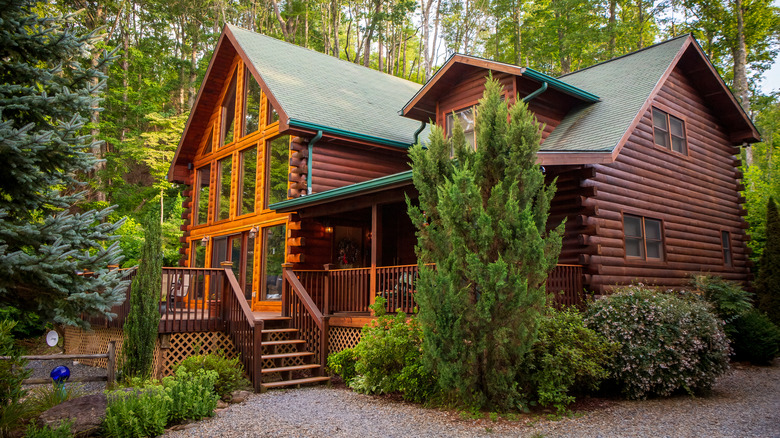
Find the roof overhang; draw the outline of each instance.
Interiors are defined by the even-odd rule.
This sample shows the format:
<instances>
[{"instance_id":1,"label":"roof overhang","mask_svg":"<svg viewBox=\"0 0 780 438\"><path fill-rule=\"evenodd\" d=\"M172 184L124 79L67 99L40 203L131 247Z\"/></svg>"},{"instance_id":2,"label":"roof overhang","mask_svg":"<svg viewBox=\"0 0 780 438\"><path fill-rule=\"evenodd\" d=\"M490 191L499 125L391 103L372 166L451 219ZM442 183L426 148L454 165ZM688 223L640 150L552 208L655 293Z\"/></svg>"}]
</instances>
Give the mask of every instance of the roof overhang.
<instances>
[{"instance_id":1,"label":"roof overhang","mask_svg":"<svg viewBox=\"0 0 780 438\"><path fill-rule=\"evenodd\" d=\"M427 121L435 117L436 109L436 102L451 89L452 85L458 82L462 77L479 70L489 71L506 73L520 77L525 77L541 84L546 82L549 88L570 96L585 103L591 103L599 101L599 97L582 89L575 87L557 79L529 68L456 53L451 56L446 62L412 98L399 113L404 116L421 121Z\"/></svg>"}]
</instances>

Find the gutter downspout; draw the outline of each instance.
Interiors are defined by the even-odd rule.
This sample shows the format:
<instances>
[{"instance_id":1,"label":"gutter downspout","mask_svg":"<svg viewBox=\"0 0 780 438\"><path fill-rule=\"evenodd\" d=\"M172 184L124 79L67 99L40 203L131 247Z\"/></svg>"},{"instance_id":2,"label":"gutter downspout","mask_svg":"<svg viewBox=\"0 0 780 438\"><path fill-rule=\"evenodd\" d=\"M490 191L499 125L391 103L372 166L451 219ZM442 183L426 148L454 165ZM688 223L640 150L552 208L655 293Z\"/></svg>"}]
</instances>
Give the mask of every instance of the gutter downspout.
<instances>
[{"instance_id":1,"label":"gutter downspout","mask_svg":"<svg viewBox=\"0 0 780 438\"><path fill-rule=\"evenodd\" d=\"M546 91L548 87L548 83L547 82L543 82L542 86L522 99L523 102L527 103L541 94Z\"/></svg>"},{"instance_id":2,"label":"gutter downspout","mask_svg":"<svg viewBox=\"0 0 780 438\"><path fill-rule=\"evenodd\" d=\"M421 124L419 128L414 132L414 134L413 138L414 142L413 144L417 144L418 142L418 138L419 134L423 131L427 124L426 122L421 122Z\"/></svg>"},{"instance_id":3,"label":"gutter downspout","mask_svg":"<svg viewBox=\"0 0 780 438\"><path fill-rule=\"evenodd\" d=\"M323 131L319 130L315 136L309 141L308 146L308 153L307 162L308 166L307 175L307 193L308 195L312 194L312 182L313 160L313 147L315 143L321 139L323 135Z\"/></svg>"}]
</instances>

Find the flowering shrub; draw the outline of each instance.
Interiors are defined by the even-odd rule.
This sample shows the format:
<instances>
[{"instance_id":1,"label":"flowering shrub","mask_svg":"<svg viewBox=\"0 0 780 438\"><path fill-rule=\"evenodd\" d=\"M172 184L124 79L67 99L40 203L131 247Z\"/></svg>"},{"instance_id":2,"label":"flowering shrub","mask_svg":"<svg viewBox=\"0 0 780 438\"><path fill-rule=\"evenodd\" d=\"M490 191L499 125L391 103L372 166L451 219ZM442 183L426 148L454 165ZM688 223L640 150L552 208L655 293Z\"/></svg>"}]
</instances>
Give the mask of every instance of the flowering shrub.
<instances>
[{"instance_id":1,"label":"flowering shrub","mask_svg":"<svg viewBox=\"0 0 780 438\"><path fill-rule=\"evenodd\" d=\"M624 395L631 399L643 399L652 395L667 396L680 389L690 392L709 388L716 378L727 371L730 349L721 321L712 314L709 305L698 299L683 299L674 295L647 288L640 284L622 288L609 297L592 303L588 310L586 322L589 327L603 334L610 340L621 344L621 349L609 366L610 374Z\"/></svg>"}]
</instances>

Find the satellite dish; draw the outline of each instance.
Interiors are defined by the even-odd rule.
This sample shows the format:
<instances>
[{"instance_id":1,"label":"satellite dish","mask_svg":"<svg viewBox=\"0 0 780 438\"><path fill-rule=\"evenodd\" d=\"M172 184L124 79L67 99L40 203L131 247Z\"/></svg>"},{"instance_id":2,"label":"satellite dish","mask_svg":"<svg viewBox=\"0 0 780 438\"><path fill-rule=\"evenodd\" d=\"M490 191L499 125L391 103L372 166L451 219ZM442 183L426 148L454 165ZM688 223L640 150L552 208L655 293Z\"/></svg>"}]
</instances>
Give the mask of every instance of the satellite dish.
<instances>
[{"instance_id":1,"label":"satellite dish","mask_svg":"<svg viewBox=\"0 0 780 438\"><path fill-rule=\"evenodd\" d=\"M47 333L46 337L46 341L49 346L52 347L56 346L58 342L59 338L57 331L53 330L52 330Z\"/></svg>"}]
</instances>

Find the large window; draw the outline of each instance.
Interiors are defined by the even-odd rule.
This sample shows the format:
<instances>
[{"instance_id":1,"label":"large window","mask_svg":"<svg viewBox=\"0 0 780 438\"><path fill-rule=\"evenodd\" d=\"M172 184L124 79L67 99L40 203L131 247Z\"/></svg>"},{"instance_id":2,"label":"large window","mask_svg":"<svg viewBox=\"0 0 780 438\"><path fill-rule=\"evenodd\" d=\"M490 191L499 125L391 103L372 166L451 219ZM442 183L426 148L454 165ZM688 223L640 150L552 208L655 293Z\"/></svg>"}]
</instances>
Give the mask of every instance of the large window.
<instances>
[{"instance_id":1,"label":"large window","mask_svg":"<svg viewBox=\"0 0 780 438\"><path fill-rule=\"evenodd\" d=\"M637 258L645 260L663 260L663 245L661 221L632 215L624 215L623 219L624 223L625 249L626 257L631 258Z\"/></svg>"},{"instance_id":2,"label":"large window","mask_svg":"<svg viewBox=\"0 0 780 438\"><path fill-rule=\"evenodd\" d=\"M208 137L205 144L204 145L204 154L212 153L213 149L213 127L209 129Z\"/></svg>"},{"instance_id":3,"label":"large window","mask_svg":"<svg viewBox=\"0 0 780 438\"><path fill-rule=\"evenodd\" d=\"M215 213L217 221L228 219L230 212L231 177L232 161L232 157L228 156L218 162L219 173L217 194L216 211Z\"/></svg>"},{"instance_id":4,"label":"large window","mask_svg":"<svg viewBox=\"0 0 780 438\"><path fill-rule=\"evenodd\" d=\"M679 153L687 154L687 144L685 132L684 122L680 119L655 108L653 108L653 115L654 137L655 144Z\"/></svg>"},{"instance_id":5,"label":"large window","mask_svg":"<svg viewBox=\"0 0 780 438\"><path fill-rule=\"evenodd\" d=\"M200 168L197 170L196 193L197 212L194 216L195 220L195 225L204 224L208 222L208 209L210 186L210 164Z\"/></svg>"},{"instance_id":6,"label":"large window","mask_svg":"<svg viewBox=\"0 0 780 438\"><path fill-rule=\"evenodd\" d=\"M268 205L288 199L287 198L287 187L289 164L289 136L283 136L267 142L267 168L271 170L267 172L266 189L266 201L264 208L268 209Z\"/></svg>"},{"instance_id":7,"label":"large window","mask_svg":"<svg viewBox=\"0 0 780 438\"><path fill-rule=\"evenodd\" d=\"M254 259L255 237L247 237L247 252L245 262L245 283L244 290L246 299L251 301L255 291L254 284Z\"/></svg>"},{"instance_id":8,"label":"large window","mask_svg":"<svg viewBox=\"0 0 780 438\"><path fill-rule=\"evenodd\" d=\"M257 160L257 147L253 147L240 152L239 166L240 170L240 179L239 184L240 190L238 194L239 198L237 215L241 215L255 212Z\"/></svg>"},{"instance_id":9,"label":"large window","mask_svg":"<svg viewBox=\"0 0 780 438\"><path fill-rule=\"evenodd\" d=\"M272 106L270 102L268 104L268 111L267 124L271 124L277 122L279 119L279 115L275 108Z\"/></svg>"},{"instance_id":10,"label":"large window","mask_svg":"<svg viewBox=\"0 0 780 438\"><path fill-rule=\"evenodd\" d=\"M730 233L726 231L721 231L722 248L723 258L725 266L732 266L732 255L731 244Z\"/></svg>"},{"instance_id":11,"label":"large window","mask_svg":"<svg viewBox=\"0 0 780 438\"><path fill-rule=\"evenodd\" d=\"M233 142L235 135L235 123L236 91L237 72L234 71L233 75L222 104L222 114L221 145L223 146Z\"/></svg>"},{"instance_id":12,"label":"large window","mask_svg":"<svg viewBox=\"0 0 780 438\"><path fill-rule=\"evenodd\" d=\"M245 87L244 114L242 135L248 135L257 131L260 127L260 122L262 98L262 94L261 89L258 83L254 78L248 68L245 68L244 79L245 77Z\"/></svg>"},{"instance_id":13,"label":"large window","mask_svg":"<svg viewBox=\"0 0 780 438\"><path fill-rule=\"evenodd\" d=\"M282 286L282 264L284 262L286 226L284 224L276 226L270 227L263 229L263 271L261 300L281 300Z\"/></svg>"},{"instance_id":14,"label":"large window","mask_svg":"<svg viewBox=\"0 0 780 438\"><path fill-rule=\"evenodd\" d=\"M465 137L467 142L473 150L475 147L476 142L475 131L475 106L462 110L449 113L446 117L446 122L447 136L452 137L455 121L456 119L463 129Z\"/></svg>"}]
</instances>

